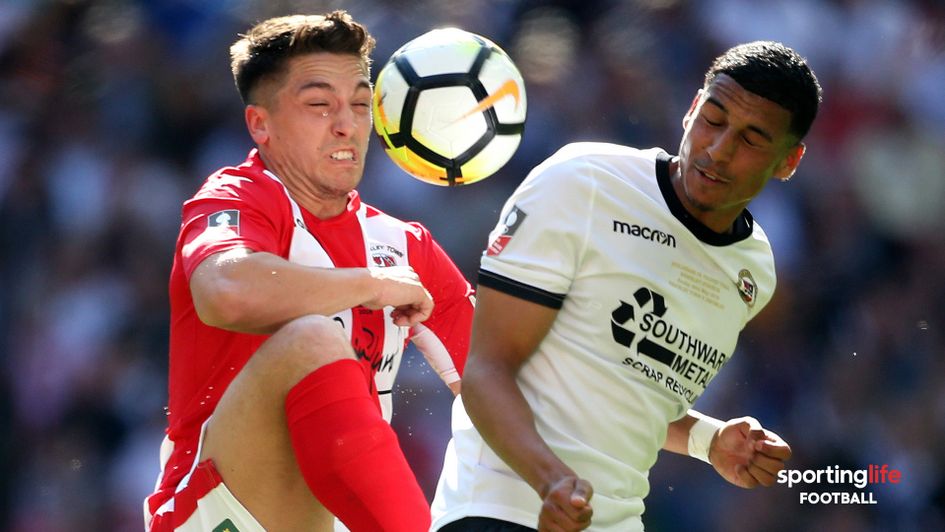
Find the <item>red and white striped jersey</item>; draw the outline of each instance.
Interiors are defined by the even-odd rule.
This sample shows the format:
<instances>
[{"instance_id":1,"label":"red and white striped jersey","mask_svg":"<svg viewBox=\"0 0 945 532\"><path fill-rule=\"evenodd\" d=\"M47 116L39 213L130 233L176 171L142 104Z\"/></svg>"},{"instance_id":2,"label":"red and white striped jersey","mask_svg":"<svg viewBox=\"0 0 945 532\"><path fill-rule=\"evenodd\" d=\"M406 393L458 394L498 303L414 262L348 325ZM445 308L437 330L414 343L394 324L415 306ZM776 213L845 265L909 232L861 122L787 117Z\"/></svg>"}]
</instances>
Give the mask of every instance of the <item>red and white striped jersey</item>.
<instances>
[{"instance_id":1,"label":"red and white striped jersey","mask_svg":"<svg viewBox=\"0 0 945 532\"><path fill-rule=\"evenodd\" d=\"M171 313L168 430L171 453L162 457L163 471L157 491L147 500L151 513L169 499L193 462L202 423L211 415L224 390L268 336L237 333L208 326L197 317L189 287L190 276L201 261L211 255L238 248L271 253L304 265L343 268L352 267L410 265L416 272L436 303L431 318L409 331L392 325L388 312L357 307L334 316L345 326L358 357L375 371L375 384L386 420L390 418L390 394L406 343L410 338L447 383L457 381L465 363L473 310L473 289L426 228L417 223L400 221L362 202L356 191L351 191L346 212L329 219L319 220L295 203L277 177L267 170L255 149L241 166L223 168L209 177L194 197L184 203L180 230L169 284Z\"/></svg>"}]
</instances>

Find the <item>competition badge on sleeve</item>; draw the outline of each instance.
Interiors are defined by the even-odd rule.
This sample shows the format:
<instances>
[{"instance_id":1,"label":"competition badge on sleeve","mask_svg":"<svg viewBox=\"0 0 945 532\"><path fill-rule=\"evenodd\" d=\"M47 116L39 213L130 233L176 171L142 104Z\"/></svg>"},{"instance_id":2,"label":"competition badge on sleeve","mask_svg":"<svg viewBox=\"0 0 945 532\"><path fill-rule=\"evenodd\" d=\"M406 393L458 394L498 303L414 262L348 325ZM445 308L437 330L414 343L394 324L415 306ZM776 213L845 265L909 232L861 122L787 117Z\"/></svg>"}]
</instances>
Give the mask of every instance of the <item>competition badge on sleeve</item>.
<instances>
[{"instance_id":1,"label":"competition badge on sleeve","mask_svg":"<svg viewBox=\"0 0 945 532\"><path fill-rule=\"evenodd\" d=\"M239 234L239 225L240 211L233 209L235 210L227 210L219 211L210 215L208 218L208 228L220 230L231 230L238 234Z\"/></svg>"},{"instance_id":2,"label":"competition badge on sleeve","mask_svg":"<svg viewBox=\"0 0 945 532\"><path fill-rule=\"evenodd\" d=\"M511 211L504 219L497 235L487 248L486 253L489 256L494 256L499 254L511 239L518 228L526 217L526 213L514 205Z\"/></svg>"}]
</instances>

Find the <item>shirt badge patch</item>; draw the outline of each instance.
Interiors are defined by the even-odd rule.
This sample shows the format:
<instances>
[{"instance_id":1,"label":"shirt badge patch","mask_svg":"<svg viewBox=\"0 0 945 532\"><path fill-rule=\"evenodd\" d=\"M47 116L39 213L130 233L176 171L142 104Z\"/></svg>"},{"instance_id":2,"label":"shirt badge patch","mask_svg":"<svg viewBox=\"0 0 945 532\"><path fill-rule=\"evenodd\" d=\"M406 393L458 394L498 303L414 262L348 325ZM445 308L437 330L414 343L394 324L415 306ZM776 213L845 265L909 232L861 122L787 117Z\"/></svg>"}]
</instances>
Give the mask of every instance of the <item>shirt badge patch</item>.
<instances>
[{"instance_id":1,"label":"shirt badge patch","mask_svg":"<svg viewBox=\"0 0 945 532\"><path fill-rule=\"evenodd\" d=\"M387 254L383 253L372 253L372 259L375 266L380 267L392 267L396 265L395 259L391 256Z\"/></svg>"},{"instance_id":2,"label":"shirt badge patch","mask_svg":"<svg viewBox=\"0 0 945 532\"><path fill-rule=\"evenodd\" d=\"M372 243L369 247L372 261L375 266L382 267L391 267L397 265L397 259L394 257L403 258L405 254L400 250L392 246L381 243Z\"/></svg>"},{"instance_id":3,"label":"shirt badge patch","mask_svg":"<svg viewBox=\"0 0 945 532\"><path fill-rule=\"evenodd\" d=\"M210 215L208 218L208 228L216 228L233 229L238 235L240 231L240 211L234 209L232 210L227 210L219 211Z\"/></svg>"},{"instance_id":4,"label":"shirt badge patch","mask_svg":"<svg viewBox=\"0 0 945 532\"><path fill-rule=\"evenodd\" d=\"M742 269L738 274L738 278L736 282L736 286L743 301L751 308L754 304L757 293L757 286L750 271L746 269Z\"/></svg>"},{"instance_id":5,"label":"shirt badge patch","mask_svg":"<svg viewBox=\"0 0 945 532\"><path fill-rule=\"evenodd\" d=\"M491 256L497 255L501 252L511 239L518 228L526 218L527 214L515 205L513 205L512 210L507 214L502 223L502 229L496 238L491 242L486 251L486 255Z\"/></svg>"}]
</instances>

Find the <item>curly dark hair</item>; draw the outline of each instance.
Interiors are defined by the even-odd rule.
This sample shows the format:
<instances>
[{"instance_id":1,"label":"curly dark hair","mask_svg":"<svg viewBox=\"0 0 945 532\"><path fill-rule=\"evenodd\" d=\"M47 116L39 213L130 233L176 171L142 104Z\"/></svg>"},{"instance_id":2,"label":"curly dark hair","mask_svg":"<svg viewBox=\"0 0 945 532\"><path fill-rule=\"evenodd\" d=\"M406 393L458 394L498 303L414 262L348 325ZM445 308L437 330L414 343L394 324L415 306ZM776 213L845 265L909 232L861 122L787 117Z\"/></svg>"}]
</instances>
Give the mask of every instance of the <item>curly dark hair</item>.
<instances>
[{"instance_id":1,"label":"curly dark hair","mask_svg":"<svg viewBox=\"0 0 945 532\"><path fill-rule=\"evenodd\" d=\"M355 55L361 59L367 72L370 66L370 53L374 50L375 41L364 26L353 20L349 14L341 9L324 15L295 15L271 18L256 24L230 47L231 69L238 90L244 104L256 103L256 89L262 80L275 79L284 73L287 60L295 56L317 52L324 52Z\"/></svg>"},{"instance_id":2,"label":"curly dark hair","mask_svg":"<svg viewBox=\"0 0 945 532\"><path fill-rule=\"evenodd\" d=\"M718 75L723 74L730 76L745 89L766 99L773 101L790 112L792 117L789 131L800 140L807 134L816 116L822 96L822 89L816 77L804 58L792 49L778 42L768 41L756 41L735 46L716 58L705 75L705 84L707 88Z\"/></svg>"}]
</instances>

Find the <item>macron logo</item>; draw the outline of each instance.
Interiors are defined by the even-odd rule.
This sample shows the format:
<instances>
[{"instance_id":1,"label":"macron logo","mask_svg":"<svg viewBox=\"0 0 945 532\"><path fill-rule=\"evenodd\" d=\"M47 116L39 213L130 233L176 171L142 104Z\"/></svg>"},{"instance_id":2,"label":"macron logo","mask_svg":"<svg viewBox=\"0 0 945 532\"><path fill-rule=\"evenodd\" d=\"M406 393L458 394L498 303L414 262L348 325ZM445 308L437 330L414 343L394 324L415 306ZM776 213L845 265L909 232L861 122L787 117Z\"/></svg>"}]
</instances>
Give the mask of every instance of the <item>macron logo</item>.
<instances>
[{"instance_id":1,"label":"macron logo","mask_svg":"<svg viewBox=\"0 0 945 532\"><path fill-rule=\"evenodd\" d=\"M670 234L644 226L613 220L613 230L614 232L644 239L659 244L674 248L676 248L676 240L674 236Z\"/></svg>"}]
</instances>

